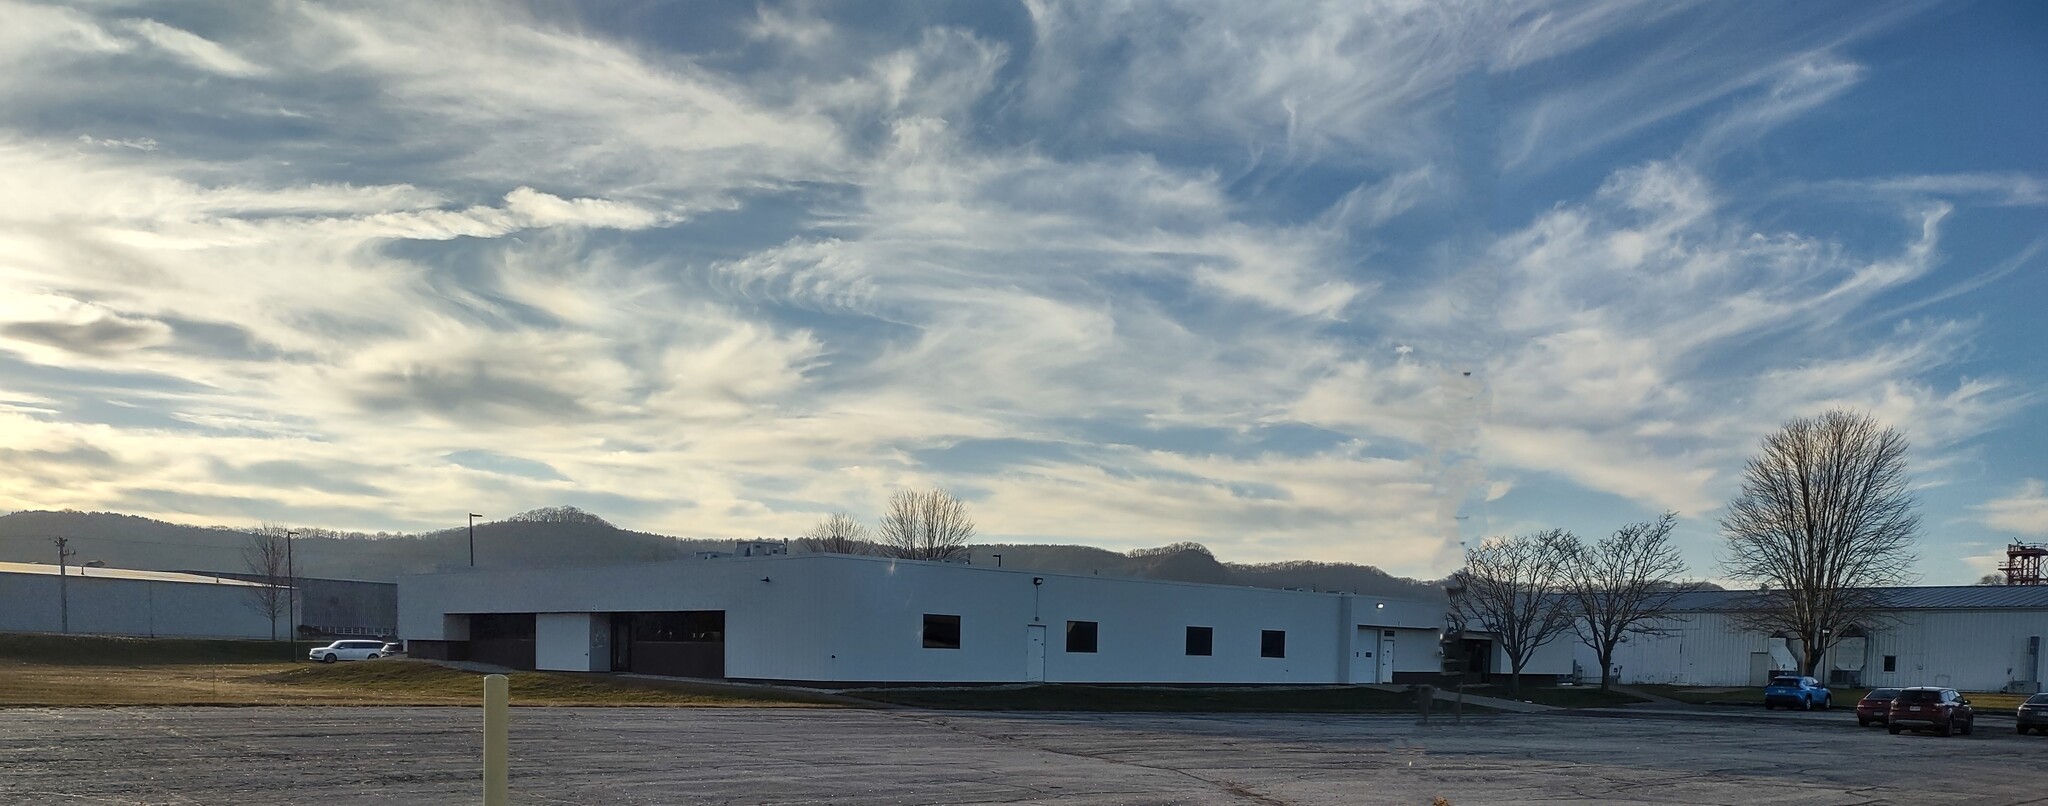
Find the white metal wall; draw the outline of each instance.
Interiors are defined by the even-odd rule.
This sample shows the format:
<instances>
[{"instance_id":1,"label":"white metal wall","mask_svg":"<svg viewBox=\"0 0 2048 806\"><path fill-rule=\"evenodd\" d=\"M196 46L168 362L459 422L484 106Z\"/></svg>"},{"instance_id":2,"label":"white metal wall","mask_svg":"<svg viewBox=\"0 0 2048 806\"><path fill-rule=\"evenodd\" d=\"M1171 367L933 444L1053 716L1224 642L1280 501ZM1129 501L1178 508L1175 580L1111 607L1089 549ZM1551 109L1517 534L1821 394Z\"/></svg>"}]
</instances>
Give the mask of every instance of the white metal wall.
<instances>
[{"instance_id":1,"label":"white metal wall","mask_svg":"<svg viewBox=\"0 0 2048 806\"><path fill-rule=\"evenodd\" d=\"M1997 691L2013 680L2041 680L2044 669L2029 669L2028 640L2032 635L2048 638L2048 610L1928 610L1898 612L1866 629L1862 680L1865 686L1939 685L1974 691ZM1740 628L1724 613L1692 613L1668 624L1669 635L1638 637L1623 645L1615 655L1623 683L1717 686L1747 686L1755 684L1752 654L1768 652L1767 636ZM1838 650L1823 658L1820 677L1841 665ZM1582 661L1593 674L1598 670L1588 651L1581 650ZM1893 671L1885 671L1886 656L1893 658Z\"/></svg>"},{"instance_id":2,"label":"white metal wall","mask_svg":"<svg viewBox=\"0 0 2048 806\"><path fill-rule=\"evenodd\" d=\"M608 652L609 619L601 615L586 613L541 613L536 615L535 628L536 667L540 669L568 671L608 671L611 659Z\"/></svg>"},{"instance_id":3,"label":"white metal wall","mask_svg":"<svg viewBox=\"0 0 2048 806\"><path fill-rule=\"evenodd\" d=\"M250 587L104 577L72 576L62 581L69 604L69 629L70 633L154 637L271 638L271 620L250 606ZM60 578L50 574L0 574L0 632L59 632L65 623L60 603ZM289 635L289 625L281 617L277 627L281 636Z\"/></svg>"},{"instance_id":4,"label":"white metal wall","mask_svg":"<svg viewBox=\"0 0 2048 806\"><path fill-rule=\"evenodd\" d=\"M833 555L796 555L546 571L470 572L403 578L400 583L400 635L407 639L458 640L444 614L503 612L594 613L720 609L726 613L725 660L727 677L821 681L1012 682L1028 679L1027 625L1040 624L1046 629L1045 680L1056 682L1315 683L1346 682L1352 668L1347 635L1361 624L1400 628L1397 672L1435 672L1440 666L1436 636L1443 610L1427 603L1344 595L1094 577ZM961 617L961 648L932 650L921 646L924 614ZM1095 653L1066 652L1066 627L1069 620L1097 622L1098 642ZM1213 656L1191 657L1184 653L1188 626L1213 627ZM1261 630L1286 631L1286 656L1260 657ZM553 662L577 662L566 654Z\"/></svg>"}]
</instances>

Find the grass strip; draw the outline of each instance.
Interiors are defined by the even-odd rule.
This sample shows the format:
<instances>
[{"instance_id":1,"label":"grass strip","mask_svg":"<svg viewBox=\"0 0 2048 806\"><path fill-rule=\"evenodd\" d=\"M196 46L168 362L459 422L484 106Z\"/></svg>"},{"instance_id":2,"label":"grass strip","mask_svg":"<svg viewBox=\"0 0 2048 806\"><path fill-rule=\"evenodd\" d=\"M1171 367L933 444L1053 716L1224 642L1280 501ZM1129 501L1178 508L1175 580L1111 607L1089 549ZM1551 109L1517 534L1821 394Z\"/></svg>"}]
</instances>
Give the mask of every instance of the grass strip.
<instances>
[{"instance_id":1,"label":"grass strip","mask_svg":"<svg viewBox=\"0 0 2048 806\"><path fill-rule=\"evenodd\" d=\"M368 706L373 705L479 705L482 673L447 667L425 661L382 659L331 665L281 664L200 664L129 666L0 663L0 706L218 705L223 706L282 705ZM844 702L830 697L772 689L624 678L606 675L547 672L511 672L509 683L515 706L844 706Z\"/></svg>"}]
</instances>

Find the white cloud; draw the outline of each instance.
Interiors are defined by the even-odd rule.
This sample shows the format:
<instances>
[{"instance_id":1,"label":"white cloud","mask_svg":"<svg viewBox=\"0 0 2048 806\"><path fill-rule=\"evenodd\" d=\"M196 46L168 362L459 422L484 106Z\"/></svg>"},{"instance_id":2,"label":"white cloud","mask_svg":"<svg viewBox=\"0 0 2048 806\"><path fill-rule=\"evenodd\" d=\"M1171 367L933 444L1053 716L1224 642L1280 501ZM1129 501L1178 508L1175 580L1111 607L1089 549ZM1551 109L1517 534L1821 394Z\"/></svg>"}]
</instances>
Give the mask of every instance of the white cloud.
<instances>
[{"instance_id":1,"label":"white cloud","mask_svg":"<svg viewBox=\"0 0 2048 806\"><path fill-rule=\"evenodd\" d=\"M227 76L244 77L261 74L261 68L216 43L186 31L147 19L123 20L124 27L167 54L194 67Z\"/></svg>"},{"instance_id":2,"label":"white cloud","mask_svg":"<svg viewBox=\"0 0 2048 806\"><path fill-rule=\"evenodd\" d=\"M1879 195L1894 197L1946 196L1974 200L1997 206L2036 206L2048 204L2048 180L2032 174L2009 172L2003 173L1980 172L1970 173L1907 175L1855 180L1832 180L1815 184L1816 189L1848 197Z\"/></svg>"},{"instance_id":3,"label":"white cloud","mask_svg":"<svg viewBox=\"0 0 2048 806\"><path fill-rule=\"evenodd\" d=\"M2003 532L2032 537L2048 536L2048 482L2030 478L2022 481L2018 487L2004 497L1988 501L1975 507L1983 523L1989 528Z\"/></svg>"},{"instance_id":4,"label":"white cloud","mask_svg":"<svg viewBox=\"0 0 2048 806\"><path fill-rule=\"evenodd\" d=\"M1928 197L2029 199L2028 174L1880 180L1905 222L1877 221L1865 238L1762 213L1703 156L1839 99L1869 73L1818 48L1768 43L1689 72L1661 45L1637 68L1559 92L1487 95L1673 11L1616 6L1329 4L1310 12L1029 3L1035 38L1007 40L965 24L876 33L764 6L714 51L672 52L656 36L616 38L544 10L296 5L227 29L99 19L84 11L35 7L17 17L35 36L0 32L0 176L0 358L29 370L0 400L0 439L23 474L0 474L0 506L109 507L213 523L206 511L324 513L333 526L415 527L445 520L445 500L511 512L572 495L612 495L621 523L701 537L791 533L825 510L866 511L898 485L945 485L970 495L985 533L1132 547L1201 539L1231 559L1348 558L1423 576L1442 573L1459 536L1530 522L1519 500L1561 488L1704 516L1759 433L1786 417L1845 402L1905 426L1935 466L2032 404L2024 384L1992 372L1956 377L1979 324L1868 314L1938 266L1957 210ZM1564 144L1577 154L1710 108L1705 122L1641 151L1677 155L1600 171L1516 222L1443 228L1505 199L1473 184L1503 163ZM531 479L457 467L446 456L478 449L548 465L561 478ZM1469 154L1472 102L1499 104L1507 154ZM64 110L118 106L160 125L139 129ZM266 481L285 462L312 482Z\"/></svg>"},{"instance_id":5,"label":"white cloud","mask_svg":"<svg viewBox=\"0 0 2048 806\"><path fill-rule=\"evenodd\" d=\"M78 139L81 143L93 146L113 148L125 148L140 151L156 151L158 144L154 139L148 138L125 139L103 138L95 138L89 135L80 135Z\"/></svg>"}]
</instances>

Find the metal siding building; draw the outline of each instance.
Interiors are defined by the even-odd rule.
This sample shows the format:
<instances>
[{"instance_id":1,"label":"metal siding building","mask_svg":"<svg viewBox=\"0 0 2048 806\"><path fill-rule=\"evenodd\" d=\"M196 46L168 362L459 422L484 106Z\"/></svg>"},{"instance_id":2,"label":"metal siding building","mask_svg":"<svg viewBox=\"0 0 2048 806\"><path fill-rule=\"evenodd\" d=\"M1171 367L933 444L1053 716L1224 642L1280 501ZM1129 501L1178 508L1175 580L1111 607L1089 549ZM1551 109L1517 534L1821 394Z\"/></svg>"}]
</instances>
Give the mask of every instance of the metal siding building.
<instances>
[{"instance_id":1,"label":"metal siding building","mask_svg":"<svg viewBox=\"0 0 2048 806\"><path fill-rule=\"evenodd\" d=\"M399 584L399 632L415 655L485 659L547 669L590 671L632 670L744 679L814 682L1012 683L1034 681L1104 683L1348 683L1433 678L1439 673L1442 605L1380 597L1086 576L841 555L807 554L541 571L474 571L403 577ZM1207 628L1210 655L1191 654L1190 628ZM928 646L928 616L937 619L939 646Z\"/></svg>"},{"instance_id":2,"label":"metal siding building","mask_svg":"<svg viewBox=\"0 0 2048 806\"><path fill-rule=\"evenodd\" d=\"M57 633L68 629L69 633L150 637L271 638L272 621L251 606L252 590L267 587L256 583L190 574L74 566L65 568L61 579L58 566L32 563L0 563L0 632Z\"/></svg>"},{"instance_id":3,"label":"metal siding building","mask_svg":"<svg viewBox=\"0 0 2048 806\"><path fill-rule=\"evenodd\" d=\"M301 576L291 580L299 591L296 630L300 635L385 637L396 635L397 612L396 583L309 577ZM190 574L260 582L262 577L249 573L195 570L184 572Z\"/></svg>"},{"instance_id":4,"label":"metal siding building","mask_svg":"<svg viewBox=\"0 0 2048 806\"><path fill-rule=\"evenodd\" d=\"M2044 678L2041 642L2048 633L2048 586L1968 586L1884 589L1886 610L1870 624L1857 625L1863 636L1843 639L1823 657L1818 676L1841 685L1882 686L1936 685L1975 691L2034 690ZM1739 626L1730 612L1750 591L1690 593L1678 601L1678 614L1660 625L1668 634L1633 637L1615 653L1620 682L1730 687L1760 685L1774 672L1795 667L1796 659L1785 641ZM1597 662L1588 650L1579 648L1579 663L1597 677Z\"/></svg>"}]
</instances>

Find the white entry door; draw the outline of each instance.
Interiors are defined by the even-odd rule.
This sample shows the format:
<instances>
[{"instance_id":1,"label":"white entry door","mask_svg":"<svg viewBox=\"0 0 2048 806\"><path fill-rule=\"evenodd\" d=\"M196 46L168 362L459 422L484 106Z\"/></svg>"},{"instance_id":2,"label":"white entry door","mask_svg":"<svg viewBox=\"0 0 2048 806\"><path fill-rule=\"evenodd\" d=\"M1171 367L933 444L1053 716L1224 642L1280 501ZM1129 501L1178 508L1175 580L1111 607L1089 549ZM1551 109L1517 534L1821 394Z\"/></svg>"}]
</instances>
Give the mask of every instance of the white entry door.
<instances>
[{"instance_id":1,"label":"white entry door","mask_svg":"<svg viewBox=\"0 0 2048 806\"><path fill-rule=\"evenodd\" d=\"M1045 680L1046 649L1046 626L1042 624L1027 625L1027 663L1025 680L1031 682L1041 682Z\"/></svg>"},{"instance_id":2,"label":"white entry door","mask_svg":"<svg viewBox=\"0 0 2048 806\"><path fill-rule=\"evenodd\" d=\"M1380 630L1379 649L1377 659L1377 683L1392 683L1394 672L1395 630Z\"/></svg>"}]
</instances>

